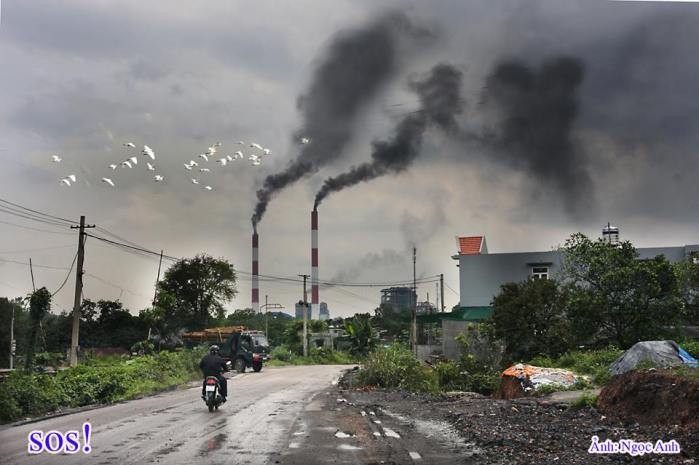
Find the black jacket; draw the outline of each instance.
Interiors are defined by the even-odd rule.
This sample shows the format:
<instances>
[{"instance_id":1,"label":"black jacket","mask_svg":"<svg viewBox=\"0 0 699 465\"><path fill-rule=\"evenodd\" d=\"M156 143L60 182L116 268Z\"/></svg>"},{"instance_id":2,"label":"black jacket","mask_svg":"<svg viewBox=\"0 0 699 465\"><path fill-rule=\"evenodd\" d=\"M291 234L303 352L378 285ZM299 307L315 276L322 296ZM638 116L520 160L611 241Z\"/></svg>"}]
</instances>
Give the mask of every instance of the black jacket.
<instances>
[{"instance_id":1,"label":"black jacket","mask_svg":"<svg viewBox=\"0 0 699 465\"><path fill-rule=\"evenodd\" d=\"M217 355L209 354L204 357L201 361L199 366L202 371L204 376L217 376L227 370L226 364L225 360L221 357Z\"/></svg>"}]
</instances>

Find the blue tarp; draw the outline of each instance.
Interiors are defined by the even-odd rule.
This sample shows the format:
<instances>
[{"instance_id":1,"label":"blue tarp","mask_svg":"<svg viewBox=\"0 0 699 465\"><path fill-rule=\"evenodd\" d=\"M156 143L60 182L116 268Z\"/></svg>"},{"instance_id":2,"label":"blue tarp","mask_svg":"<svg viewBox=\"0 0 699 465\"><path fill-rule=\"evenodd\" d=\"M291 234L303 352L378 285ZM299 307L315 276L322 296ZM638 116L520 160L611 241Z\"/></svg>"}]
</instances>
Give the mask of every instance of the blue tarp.
<instances>
[{"instance_id":1,"label":"blue tarp","mask_svg":"<svg viewBox=\"0 0 699 465\"><path fill-rule=\"evenodd\" d=\"M685 364L687 364L693 367L697 367L699 365L699 361L693 357L688 353L681 347L678 346L678 354Z\"/></svg>"}]
</instances>

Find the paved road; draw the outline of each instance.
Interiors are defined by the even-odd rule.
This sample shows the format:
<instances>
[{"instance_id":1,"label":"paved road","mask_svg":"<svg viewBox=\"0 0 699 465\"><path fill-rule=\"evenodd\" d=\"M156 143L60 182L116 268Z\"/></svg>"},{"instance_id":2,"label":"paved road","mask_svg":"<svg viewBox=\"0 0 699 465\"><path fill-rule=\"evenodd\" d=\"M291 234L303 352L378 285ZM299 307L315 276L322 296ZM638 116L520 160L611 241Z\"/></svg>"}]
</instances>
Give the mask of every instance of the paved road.
<instances>
[{"instance_id":1,"label":"paved road","mask_svg":"<svg viewBox=\"0 0 699 465\"><path fill-rule=\"evenodd\" d=\"M217 412L209 413L199 396L199 387L173 392L20 426L0 429L0 464L31 465L54 464L69 465L88 464L95 465L159 463L168 464L250 464L285 463L282 454L288 449L294 426L304 415L307 407L318 393L329 388L340 376L346 366L306 366L300 367L266 368L260 373L248 373L236 376L229 380L229 401ZM80 430L86 420L93 425L90 454L52 455L46 453L30 456L27 452L27 435L31 430L56 431Z\"/></svg>"}]
</instances>

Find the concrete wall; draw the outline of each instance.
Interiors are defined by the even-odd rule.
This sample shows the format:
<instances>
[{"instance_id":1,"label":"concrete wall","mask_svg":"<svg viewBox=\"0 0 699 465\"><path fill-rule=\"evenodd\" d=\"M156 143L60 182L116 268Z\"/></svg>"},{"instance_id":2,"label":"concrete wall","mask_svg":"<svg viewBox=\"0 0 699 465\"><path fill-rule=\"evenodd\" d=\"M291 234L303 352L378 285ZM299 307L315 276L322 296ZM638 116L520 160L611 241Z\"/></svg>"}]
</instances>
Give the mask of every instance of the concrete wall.
<instances>
[{"instance_id":1,"label":"concrete wall","mask_svg":"<svg viewBox=\"0 0 699 465\"><path fill-rule=\"evenodd\" d=\"M452 320L442 319L442 347L443 355L447 358L454 360L458 359L461 355L461 349L455 339L457 336L465 331L468 324L469 323L465 321Z\"/></svg>"},{"instance_id":2,"label":"concrete wall","mask_svg":"<svg viewBox=\"0 0 699 465\"><path fill-rule=\"evenodd\" d=\"M442 345L432 345L417 345L416 347L417 355L417 359L421 361L430 360L432 355L442 355Z\"/></svg>"},{"instance_id":3,"label":"concrete wall","mask_svg":"<svg viewBox=\"0 0 699 465\"><path fill-rule=\"evenodd\" d=\"M531 277L532 267L537 264L549 265L549 277L554 277L561 270L562 254L557 251L541 252L502 253L475 255L464 255L458 256L460 283L460 306L491 306L492 298L499 293L501 285L510 282L521 282ZM677 247L638 248L639 258L644 259L650 258L660 255L665 255L669 261L676 262L685 259L690 253L699 251L699 245L689 245Z\"/></svg>"}]
</instances>

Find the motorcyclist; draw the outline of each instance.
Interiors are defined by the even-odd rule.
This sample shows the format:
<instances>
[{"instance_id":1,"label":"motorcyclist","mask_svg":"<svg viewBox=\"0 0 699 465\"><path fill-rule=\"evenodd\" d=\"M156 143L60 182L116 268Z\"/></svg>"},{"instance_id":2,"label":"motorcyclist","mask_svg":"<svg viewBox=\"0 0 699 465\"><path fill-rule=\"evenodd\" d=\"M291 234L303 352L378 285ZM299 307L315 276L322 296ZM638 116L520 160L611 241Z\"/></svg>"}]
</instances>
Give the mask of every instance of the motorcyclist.
<instances>
[{"instance_id":1,"label":"motorcyclist","mask_svg":"<svg viewBox=\"0 0 699 465\"><path fill-rule=\"evenodd\" d=\"M219 382L219 392L222 398L222 402L226 402L227 392L227 381L223 374L227 369L226 361L219 355L220 350L217 345L212 345L209 350L209 354L203 357L199 365L199 366L203 373L204 379L202 387L202 399L206 399L205 395L206 377L211 376L216 377Z\"/></svg>"}]
</instances>

